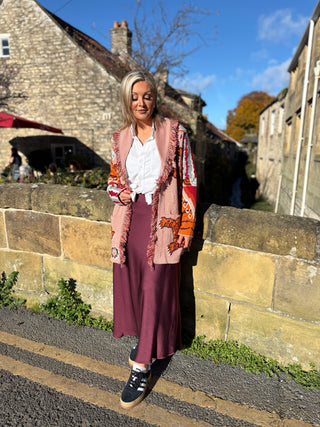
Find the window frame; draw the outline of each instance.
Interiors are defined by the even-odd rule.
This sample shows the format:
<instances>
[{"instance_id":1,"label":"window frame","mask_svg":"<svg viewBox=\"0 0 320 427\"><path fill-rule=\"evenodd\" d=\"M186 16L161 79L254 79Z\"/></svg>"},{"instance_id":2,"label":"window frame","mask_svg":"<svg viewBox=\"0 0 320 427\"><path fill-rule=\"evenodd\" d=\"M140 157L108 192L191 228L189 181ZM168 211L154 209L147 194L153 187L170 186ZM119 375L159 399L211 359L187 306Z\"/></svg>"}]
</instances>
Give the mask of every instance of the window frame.
<instances>
[{"instance_id":1,"label":"window frame","mask_svg":"<svg viewBox=\"0 0 320 427\"><path fill-rule=\"evenodd\" d=\"M0 58L10 58L10 35L8 34L0 34ZM3 42L6 41L8 42L8 46L3 46ZM4 54L4 50L8 49L8 54Z\"/></svg>"},{"instance_id":2,"label":"window frame","mask_svg":"<svg viewBox=\"0 0 320 427\"><path fill-rule=\"evenodd\" d=\"M73 143L61 142L59 143L52 143L51 146L52 160L56 163L58 167L62 167L65 166L65 161L68 155L73 155L76 153L75 148L75 144ZM61 150L61 154L58 153L59 148Z\"/></svg>"},{"instance_id":3,"label":"window frame","mask_svg":"<svg viewBox=\"0 0 320 427\"><path fill-rule=\"evenodd\" d=\"M280 105L279 112L278 130L278 134L281 134L283 130L284 120L284 116L285 108L284 103Z\"/></svg>"}]
</instances>

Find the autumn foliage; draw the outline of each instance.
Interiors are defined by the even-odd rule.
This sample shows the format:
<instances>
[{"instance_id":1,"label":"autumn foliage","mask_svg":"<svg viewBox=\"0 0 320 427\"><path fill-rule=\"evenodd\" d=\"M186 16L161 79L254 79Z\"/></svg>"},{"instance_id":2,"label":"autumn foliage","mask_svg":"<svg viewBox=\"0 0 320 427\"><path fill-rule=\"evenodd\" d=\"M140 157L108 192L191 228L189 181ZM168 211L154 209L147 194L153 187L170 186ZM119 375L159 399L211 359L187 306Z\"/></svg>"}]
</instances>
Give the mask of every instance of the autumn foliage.
<instances>
[{"instance_id":1,"label":"autumn foliage","mask_svg":"<svg viewBox=\"0 0 320 427\"><path fill-rule=\"evenodd\" d=\"M249 133L258 133L259 116L260 112L275 99L275 98L262 91L254 91L241 97L235 109L228 111L226 133L237 141L241 141L244 136Z\"/></svg>"}]
</instances>

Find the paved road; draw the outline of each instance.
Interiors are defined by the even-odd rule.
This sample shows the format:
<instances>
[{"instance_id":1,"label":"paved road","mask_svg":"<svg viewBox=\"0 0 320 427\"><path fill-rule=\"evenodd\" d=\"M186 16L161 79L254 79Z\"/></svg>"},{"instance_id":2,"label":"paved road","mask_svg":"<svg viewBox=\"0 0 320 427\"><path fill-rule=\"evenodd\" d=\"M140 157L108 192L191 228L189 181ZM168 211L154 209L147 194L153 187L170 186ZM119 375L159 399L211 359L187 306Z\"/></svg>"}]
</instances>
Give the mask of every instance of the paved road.
<instances>
[{"instance_id":1,"label":"paved road","mask_svg":"<svg viewBox=\"0 0 320 427\"><path fill-rule=\"evenodd\" d=\"M179 352L169 361L155 362L152 368L154 378L151 390L140 405L129 411L121 410L119 403L119 396L129 374L127 359L129 350L135 341L131 338L113 339L110 333L88 328L81 328L40 315L35 315L25 310L14 310L0 309L0 426L64 426L134 426L213 426L280 426L287 427L320 425L320 390L308 390L275 376L269 380L264 376L247 373L240 369L199 360L191 355L185 356Z\"/></svg>"}]
</instances>

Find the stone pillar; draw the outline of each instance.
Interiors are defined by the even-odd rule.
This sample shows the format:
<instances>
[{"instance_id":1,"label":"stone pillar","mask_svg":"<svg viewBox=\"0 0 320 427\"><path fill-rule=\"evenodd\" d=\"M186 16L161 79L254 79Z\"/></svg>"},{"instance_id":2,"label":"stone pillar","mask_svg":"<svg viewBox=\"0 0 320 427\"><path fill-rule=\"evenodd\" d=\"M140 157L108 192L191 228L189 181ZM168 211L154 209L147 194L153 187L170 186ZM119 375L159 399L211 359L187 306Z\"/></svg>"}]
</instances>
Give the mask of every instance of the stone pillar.
<instances>
[{"instance_id":1,"label":"stone pillar","mask_svg":"<svg viewBox=\"0 0 320 427\"><path fill-rule=\"evenodd\" d=\"M120 25L116 20L113 27L110 31L111 35L111 52L116 55L120 56L119 55L124 53L130 56L132 55L132 32L128 29L128 25L126 21L122 21Z\"/></svg>"}]
</instances>

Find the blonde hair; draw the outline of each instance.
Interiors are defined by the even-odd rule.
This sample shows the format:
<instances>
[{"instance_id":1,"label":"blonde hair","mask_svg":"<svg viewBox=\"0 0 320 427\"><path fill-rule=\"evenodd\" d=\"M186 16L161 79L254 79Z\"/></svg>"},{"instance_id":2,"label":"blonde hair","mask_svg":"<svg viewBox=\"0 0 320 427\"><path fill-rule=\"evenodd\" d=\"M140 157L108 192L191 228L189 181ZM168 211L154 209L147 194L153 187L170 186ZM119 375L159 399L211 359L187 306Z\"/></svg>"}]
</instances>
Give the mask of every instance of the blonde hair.
<instances>
[{"instance_id":1,"label":"blonde hair","mask_svg":"<svg viewBox=\"0 0 320 427\"><path fill-rule=\"evenodd\" d=\"M152 116L156 123L159 124L161 120L158 110L157 105L157 88L156 83L153 77L150 73L143 70L136 70L128 73L123 79L121 83L120 92L120 100L123 119L123 126L124 128L128 126L136 124L136 120L133 114L131 109L132 95L132 88L134 84L140 81L146 81L150 86L151 92L155 99L155 103L153 112Z\"/></svg>"}]
</instances>

